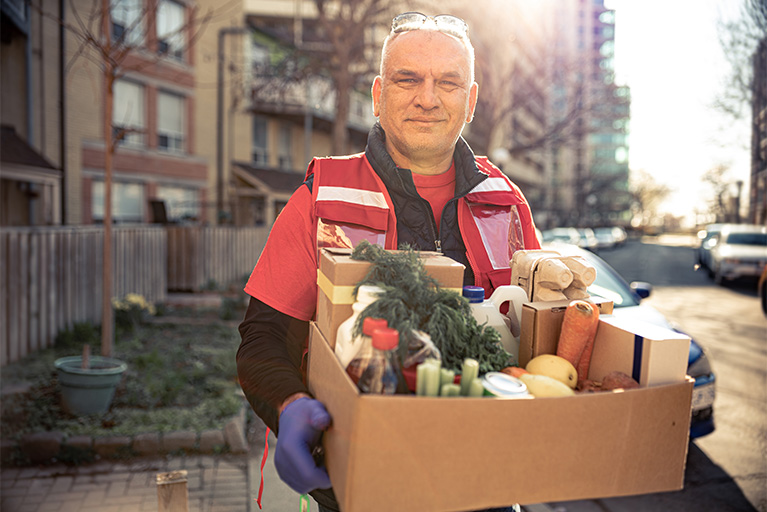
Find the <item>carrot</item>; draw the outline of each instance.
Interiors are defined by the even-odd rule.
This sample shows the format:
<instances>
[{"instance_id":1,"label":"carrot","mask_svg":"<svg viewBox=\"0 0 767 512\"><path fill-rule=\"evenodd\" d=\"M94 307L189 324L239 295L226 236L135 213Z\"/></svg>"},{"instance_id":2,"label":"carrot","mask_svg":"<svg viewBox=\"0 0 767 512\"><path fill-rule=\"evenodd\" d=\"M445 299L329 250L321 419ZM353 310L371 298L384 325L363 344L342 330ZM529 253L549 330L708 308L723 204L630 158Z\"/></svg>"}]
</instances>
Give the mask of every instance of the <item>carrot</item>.
<instances>
[{"instance_id":1,"label":"carrot","mask_svg":"<svg viewBox=\"0 0 767 512\"><path fill-rule=\"evenodd\" d=\"M583 379L588 376L580 372L578 366L583 354L588 350L588 357L590 362L591 351L589 345L593 346L599 315L597 308L590 303L583 300L574 300L566 308L557 347L556 355L567 359L578 371L579 378Z\"/></svg>"},{"instance_id":2,"label":"carrot","mask_svg":"<svg viewBox=\"0 0 767 512\"><path fill-rule=\"evenodd\" d=\"M587 343L576 367L576 371L580 378L586 379L588 376L591 358L593 350L596 331L598 324L598 312L596 316L597 319L594 328L594 332Z\"/></svg>"},{"instance_id":3,"label":"carrot","mask_svg":"<svg viewBox=\"0 0 767 512\"><path fill-rule=\"evenodd\" d=\"M502 369L501 372L517 378L519 378L521 375L529 373L528 371L520 367L509 366Z\"/></svg>"}]
</instances>

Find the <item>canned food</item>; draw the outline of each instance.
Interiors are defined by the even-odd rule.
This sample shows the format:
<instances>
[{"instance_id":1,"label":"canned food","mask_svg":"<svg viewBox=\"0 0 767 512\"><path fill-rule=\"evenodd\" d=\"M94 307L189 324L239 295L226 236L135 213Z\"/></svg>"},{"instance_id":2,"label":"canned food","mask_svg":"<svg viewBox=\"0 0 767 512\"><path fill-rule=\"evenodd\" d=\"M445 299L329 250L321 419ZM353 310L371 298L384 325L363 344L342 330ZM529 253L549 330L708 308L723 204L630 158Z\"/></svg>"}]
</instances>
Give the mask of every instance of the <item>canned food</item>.
<instances>
[{"instance_id":1,"label":"canned food","mask_svg":"<svg viewBox=\"0 0 767 512\"><path fill-rule=\"evenodd\" d=\"M483 376L482 381L485 392L485 395L507 398L532 398L525 385L520 379L501 372L488 372Z\"/></svg>"}]
</instances>

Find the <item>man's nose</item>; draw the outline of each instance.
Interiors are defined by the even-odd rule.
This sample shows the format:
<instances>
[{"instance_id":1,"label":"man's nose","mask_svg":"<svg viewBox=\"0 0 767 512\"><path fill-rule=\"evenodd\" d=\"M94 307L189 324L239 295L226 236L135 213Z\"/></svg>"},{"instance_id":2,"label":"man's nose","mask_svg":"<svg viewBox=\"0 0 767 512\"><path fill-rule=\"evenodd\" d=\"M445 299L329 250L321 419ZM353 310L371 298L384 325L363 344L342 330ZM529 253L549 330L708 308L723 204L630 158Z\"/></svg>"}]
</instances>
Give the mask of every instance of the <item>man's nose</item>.
<instances>
[{"instance_id":1,"label":"man's nose","mask_svg":"<svg viewBox=\"0 0 767 512\"><path fill-rule=\"evenodd\" d=\"M424 80L418 90L418 93L416 97L416 105L425 110L431 110L438 107L439 103L435 82L431 80Z\"/></svg>"}]
</instances>

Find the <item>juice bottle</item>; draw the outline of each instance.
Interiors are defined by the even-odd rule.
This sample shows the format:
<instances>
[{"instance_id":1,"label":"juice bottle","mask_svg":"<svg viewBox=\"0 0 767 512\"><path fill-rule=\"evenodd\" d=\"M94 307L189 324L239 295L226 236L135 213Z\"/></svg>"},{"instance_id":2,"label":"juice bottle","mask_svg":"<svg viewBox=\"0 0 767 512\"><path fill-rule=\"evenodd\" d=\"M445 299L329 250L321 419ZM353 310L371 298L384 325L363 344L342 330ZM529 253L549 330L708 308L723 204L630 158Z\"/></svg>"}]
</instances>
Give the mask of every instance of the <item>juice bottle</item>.
<instances>
[{"instance_id":1,"label":"juice bottle","mask_svg":"<svg viewBox=\"0 0 767 512\"><path fill-rule=\"evenodd\" d=\"M372 336L375 330L388 327L388 323L385 319L366 317L363 321L363 335L356 341L359 345L355 356L346 368L347 372L354 382L358 383L360 377L369 363L373 355Z\"/></svg>"},{"instance_id":2,"label":"juice bottle","mask_svg":"<svg viewBox=\"0 0 767 512\"><path fill-rule=\"evenodd\" d=\"M397 330L389 328L381 328L374 331L372 337L373 354L367 366L359 379L358 386L362 392L376 394L396 394L399 382L400 367L397 355L397 349L399 342L399 334Z\"/></svg>"}]
</instances>

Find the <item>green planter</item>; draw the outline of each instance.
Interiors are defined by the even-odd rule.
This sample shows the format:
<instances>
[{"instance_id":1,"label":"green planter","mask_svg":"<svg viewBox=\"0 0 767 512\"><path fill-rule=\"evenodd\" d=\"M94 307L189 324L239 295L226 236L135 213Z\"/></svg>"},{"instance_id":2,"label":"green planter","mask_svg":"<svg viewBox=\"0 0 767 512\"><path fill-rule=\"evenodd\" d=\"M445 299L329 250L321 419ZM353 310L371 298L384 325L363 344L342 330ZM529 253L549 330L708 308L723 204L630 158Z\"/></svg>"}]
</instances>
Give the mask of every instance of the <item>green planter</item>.
<instances>
[{"instance_id":1,"label":"green planter","mask_svg":"<svg viewBox=\"0 0 767 512\"><path fill-rule=\"evenodd\" d=\"M120 381L123 374L127 368L127 364L117 359L94 356L90 356L90 367L86 369L81 368L82 356L72 356L56 359L55 364L62 396L62 405L65 410L75 415L103 414L109 410L116 388Z\"/></svg>"}]
</instances>

